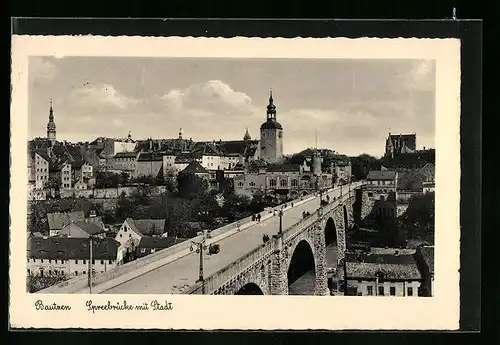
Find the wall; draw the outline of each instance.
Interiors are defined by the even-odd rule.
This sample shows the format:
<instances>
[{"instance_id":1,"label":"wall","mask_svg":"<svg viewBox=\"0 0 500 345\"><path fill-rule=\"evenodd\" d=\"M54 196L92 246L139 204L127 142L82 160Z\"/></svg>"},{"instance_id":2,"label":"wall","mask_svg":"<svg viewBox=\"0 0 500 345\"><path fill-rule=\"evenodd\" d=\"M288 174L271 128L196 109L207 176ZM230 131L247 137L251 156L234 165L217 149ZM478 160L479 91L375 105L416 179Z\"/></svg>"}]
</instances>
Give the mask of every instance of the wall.
<instances>
[{"instance_id":1,"label":"wall","mask_svg":"<svg viewBox=\"0 0 500 345\"><path fill-rule=\"evenodd\" d=\"M282 130L268 129L261 129L260 150L260 158L270 163L275 163L280 162L283 157L283 139L279 138L280 132L282 136Z\"/></svg>"},{"instance_id":2,"label":"wall","mask_svg":"<svg viewBox=\"0 0 500 345\"><path fill-rule=\"evenodd\" d=\"M138 161L137 160L136 167L135 177L144 176L151 176L156 177L161 169L162 169L163 164L163 160L159 160L161 161Z\"/></svg>"},{"instance_id":3,"label":"wall","mask_svg":"<svg viewBox=\"0 0 500 345\"><path fill-rule=\"evenodd\" d=\"M51 275L57 275L53 272L57 271L59 275L63 275L71 277L87 274L89 267L89 259L81 260L82 259L76 260L73 259L69 260L57 260L39 259L29 258L27 267L28 269L28 274L39 277L41 268L44 272L44 276ZM103 273L115 268L117 264L117 260L94 260L94 270L98 273ZM63 271L63 274L59 273Z\"/></svg>"},{"instance_id":4,"label":"wall","mask_svg":"<svg viewBox=\"0 0 500 345\"><path fill-rule=\"evenodd\" d=\"M81 190L60 190L61 198L81 198L79 197L94 199L103 199L118 198L124 191L126 196L131 196L134 192L138 191L138 187L120 187L116 188L93 189ZM153 186L150 192L154 195L158 195L163 193L167 190L165 186Z\"/></svg>"},{"instance_id":5,"label":"wall","mask_svg":"<svg viewBox=\"0 0 500 345\"><path fill-rule=\"evenodd\" d=\"M398 297L409 297L411 296L407 296L407 288L410 287L413 289L413 293L412 297L418 297L418 289L421 283L418 281L384 281L383 283L379 283L378 286L384 286L384 296L390 296L390 287L396 287L395 296ZM362 296L368 296L367 287L372 285L373 293L374 297L378 292L375 281L371 280L354 280L348 279L348 286L356 287L359 295L361 293Z\"/></svg>"}]
</instances>

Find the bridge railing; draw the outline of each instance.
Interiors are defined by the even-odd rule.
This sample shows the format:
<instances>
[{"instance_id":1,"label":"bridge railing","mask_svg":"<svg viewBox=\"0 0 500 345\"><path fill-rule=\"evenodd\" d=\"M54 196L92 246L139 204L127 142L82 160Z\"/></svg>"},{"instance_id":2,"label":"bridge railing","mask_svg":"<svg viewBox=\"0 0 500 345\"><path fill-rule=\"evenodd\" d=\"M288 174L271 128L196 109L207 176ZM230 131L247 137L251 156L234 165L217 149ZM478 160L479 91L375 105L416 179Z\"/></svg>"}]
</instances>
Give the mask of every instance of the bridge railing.
<instances>
[{"instance_id":1,"label":"bridge railing","mask_svg":"<svg viewBox=\"0 0 500 345\"><path fill-rule=\"evenodd\" d=\"M204 289L206 294L211 294L221 286L227 283L232 279L247 269L261 260L270 256L274 249L274 241L269 241L264 244L256 248L229 265L223 268L211 275L202 282L198 282L190 288L184 291L183 294L202 294Z\"/></svg>"},{"instance_id":2,"label":"bridge railing","mask_svg":"<svg viewBox=\"0 0 500 345\"><path fill-rule=\"evenodd\" d=\"M270 256L274 249L274 241L269 241L244 255L234 262L221 269L208 277L202 282L198 282L186 290L181 293L186 294L203 294L203 288L205 294L211 294L221 286L225 284L251 266L263 258ZM283 231L283 240L285 241L291 238L305 227L312 225L318 220L320 211L316 210L312 214L289 227ZM322 208L322 212L326 212L333 208L338 207L339 204L343 203L352 197L349 193L345 193L334 201L331 202ZM359 187L362 183L357 182L353 188Z\"/></svg>"}]
</instances>

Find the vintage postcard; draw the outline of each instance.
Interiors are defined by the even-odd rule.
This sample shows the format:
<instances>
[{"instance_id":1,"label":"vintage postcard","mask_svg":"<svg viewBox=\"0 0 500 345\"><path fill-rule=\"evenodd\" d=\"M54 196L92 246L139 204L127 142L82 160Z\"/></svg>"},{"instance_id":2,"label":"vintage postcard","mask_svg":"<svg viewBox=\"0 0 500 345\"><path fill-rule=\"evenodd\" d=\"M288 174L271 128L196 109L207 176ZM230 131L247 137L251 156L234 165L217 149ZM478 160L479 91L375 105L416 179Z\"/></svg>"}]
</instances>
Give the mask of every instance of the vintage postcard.
<instances>
[{"instance_id":1,"label":"vintage postcard","mask_svg":"<svg viewBox=\"0 0 500 345\"><path fill-rule=\"evenodd\" d=\"M51 36L12 36L10 322L13 328L229 329L408 330L455 330L459 328L460 76L460 41L455 39L234 38Z\"/></svg>"}]
</instances>

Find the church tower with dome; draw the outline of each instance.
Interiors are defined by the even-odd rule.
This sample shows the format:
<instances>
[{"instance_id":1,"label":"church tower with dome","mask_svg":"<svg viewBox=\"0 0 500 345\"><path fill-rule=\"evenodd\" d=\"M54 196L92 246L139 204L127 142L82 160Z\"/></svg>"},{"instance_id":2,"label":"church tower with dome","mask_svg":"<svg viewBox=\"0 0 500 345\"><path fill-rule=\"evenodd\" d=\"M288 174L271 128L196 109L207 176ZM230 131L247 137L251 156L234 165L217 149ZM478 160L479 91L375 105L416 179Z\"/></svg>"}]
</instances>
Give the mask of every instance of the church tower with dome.
<instances>
[{"instance_id":1,"label":"church tower with dome","mask_svg":"<svg viewBox=\"0 0 500 345\"><path fill-rule=\"evenodd\" d=\"M283 159L283 128L280 123L277 122L276 117L276 107L274 103L272 91L270 93L269 103L267 107L267 121L262 124L260 128L260 158L270 164L280 163Z\"/></svg>"}]
</instances>

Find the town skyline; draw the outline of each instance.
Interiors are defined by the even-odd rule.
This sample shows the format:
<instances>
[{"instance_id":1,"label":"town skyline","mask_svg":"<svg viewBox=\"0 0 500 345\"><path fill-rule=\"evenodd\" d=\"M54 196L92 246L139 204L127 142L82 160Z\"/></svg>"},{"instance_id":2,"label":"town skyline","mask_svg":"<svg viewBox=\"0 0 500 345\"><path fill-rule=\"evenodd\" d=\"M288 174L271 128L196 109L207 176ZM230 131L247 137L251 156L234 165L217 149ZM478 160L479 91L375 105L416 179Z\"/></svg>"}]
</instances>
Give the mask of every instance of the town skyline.
<instances>
[{"instance_id":1,"label":"town skyline","mask_svg":"<svg viewBox=\"0 0 500 345\"><path fill-rule=\"evenodd\" d=\"M91 141L98 137L126 137L130 131L134 140L176 138L182 127L183 137L194 141L229 140L241 140L247 127L253 140L260 138L259 127L265 120L269 92L272 88L277 108L277 121L284 126L284 154L291 154L316 146L316 130L318 134L318 147L327 148L352 156L364 153L379 157L383 154L383 146L390 128L391 133L417 133L417 149L434 146L434 88L435 68L433 60L323 60L319 61L288 59L215 59L68 58L35 57L30 59L29 102L29 137L45 137L49 106L49 100L53 100L55 121L57 125L58 140L72 142Z\"/></svg>"}]
</instances>

